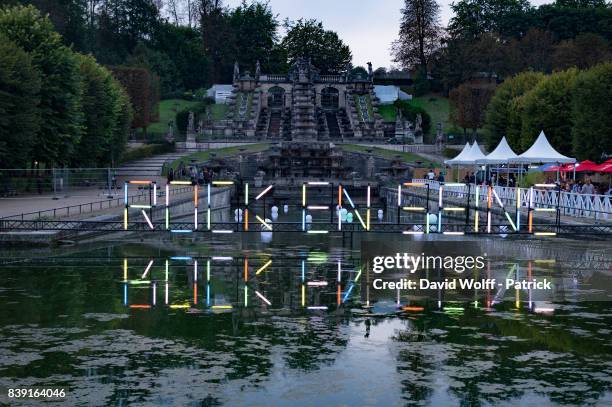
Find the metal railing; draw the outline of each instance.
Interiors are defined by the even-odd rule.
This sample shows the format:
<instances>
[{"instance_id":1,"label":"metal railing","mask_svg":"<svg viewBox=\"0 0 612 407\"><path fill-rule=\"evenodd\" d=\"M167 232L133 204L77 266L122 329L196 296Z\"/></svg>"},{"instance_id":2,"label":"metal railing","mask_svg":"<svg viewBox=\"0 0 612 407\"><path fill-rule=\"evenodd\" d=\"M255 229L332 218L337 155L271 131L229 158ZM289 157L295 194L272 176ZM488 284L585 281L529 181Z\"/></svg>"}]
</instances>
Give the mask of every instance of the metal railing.
<instances>
[{"instance_id":1,"label":"metal railing","mask_svg":"<svg viewBox=\"0 0 612 407\"><path fill-rule=\"evenodd\" d=\"M16 220L39 219L58 219L101 211L107 209L121 207L125 207L125 199L123 196L120 198L115 198L74 205L60 207L0 217L0 220ZM149 193L139 193L139 194L128 196L128 203L133 204L149 198ZM170 189L170 195L176 195L190 192L192 188L190 185L186 187L174 188ZM158 197L165 197L165 191L161 188L158 193Z\"/></svg>"},{"instance_id":2,"label":"metal railing","mask_svg":"<svg viewBox=\"0 0 612 407\"><path fill-rule=\"evenodd\" d=\"M548 208L559 208L561 215L582 218L590 218L594 220L612 220L612 197L608 195L597 195L574 193L550 189L533 187L533 199L531 200L529 188L518 188L519 208L539 207ZM476 189L479 188L479 200L484 203L487 199L486 186L472 184L471 186L455 187L449 189L447 193L465 197L469 192L471 200L476 198ZM516 206L517 202L517 187L493 186L496 194L504 204ZM413 179L413 182L429 184L432 190L438 191L440 186L445 184L437 181L422 179Z\"/></svg>"}]
</instances>

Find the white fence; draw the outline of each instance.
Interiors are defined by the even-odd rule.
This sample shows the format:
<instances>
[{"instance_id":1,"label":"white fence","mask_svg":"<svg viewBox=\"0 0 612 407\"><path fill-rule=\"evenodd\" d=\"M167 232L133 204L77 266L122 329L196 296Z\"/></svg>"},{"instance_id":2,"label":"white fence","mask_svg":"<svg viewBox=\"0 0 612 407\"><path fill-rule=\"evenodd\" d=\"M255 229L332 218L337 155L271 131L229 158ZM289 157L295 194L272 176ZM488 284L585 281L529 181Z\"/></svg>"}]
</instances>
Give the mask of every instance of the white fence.
<instances>
[{"instance_id":1,"label":"white fence","mask_svg":"<svg viewBox=\"0 0 612 407\"><path fill-rule=\"evenodd\" d=\"M559 207L561 215L600 220L607 220L612 219L612 200L610 195L594 195L564 192L559 193L556 188L543 188L533 187L533 199L530 204L530 188L519 188L519 199L521 208L555 208ZM482 203L487 201L487 186L471 184L471 186L465 185L445 188L446 194L452 194L466 198L469 190L471 203L475 201L476 189L479 188L479 199ZM494 189L497 195L504 204L516 207L517 193L517 188L499 186L495 186ZM416 183L427 183L433 191L438 191L441 184L440 182L422 179L412 179Z\"/></svg>"}]
</instances>

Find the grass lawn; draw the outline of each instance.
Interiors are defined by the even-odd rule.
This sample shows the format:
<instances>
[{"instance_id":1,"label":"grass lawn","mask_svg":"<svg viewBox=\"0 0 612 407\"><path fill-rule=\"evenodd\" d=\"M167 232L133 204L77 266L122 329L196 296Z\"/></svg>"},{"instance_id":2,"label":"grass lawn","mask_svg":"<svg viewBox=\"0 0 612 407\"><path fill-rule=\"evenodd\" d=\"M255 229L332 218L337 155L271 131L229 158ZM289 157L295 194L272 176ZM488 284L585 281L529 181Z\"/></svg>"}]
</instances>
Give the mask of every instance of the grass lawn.
<instances>
[{"instance_id":1,"label":"grass lawn","mask_svg":"<svg viewBox=\"0 0 612 407\"><path fill-rule=\"evenodd\" d=\"M449 102L448 98L434 94L429 94L421 97L416 97L409 101L411 105L421 107L427 111L431 118L431 125L429 133L431 135L435 135L436 131L437 123L441 122L445 133L453 127L449 119Z\"/></svg>"},{"instance_id":2,"label":"grass lawn","mask_svg":"<svg viewBox=\"0 0 612 407\"><path fill-rule=\"evenodd\" d=\"M147 130L153 133L155 132L160 133L165 133L168 127L168 123L170 120L174 120L177 112L195 105L198 104L198 101L190 101L179 99L168 99L160 101L159 112L160 110L160 118L159 122L153 123L149 126Z\"/></svg>"},{"instance_id":3,"label":"grass lawn","mask_svg":"<svg viewBox=\"0 0 612 407\"><path fill-rule=\"evenodd\" d=\"M443 126L443 131L447 132L453 128L452 124L449 120L449 102L448 98L434 94L430 94L423 96L414 98L408 101L411 105L423 108L427 111L431 118L431 127L429 133L431 135L435 135L437 123L441 122ZM378 110L385 122L392 122L396 120L396 109L394 105L379 105Z\"/></svg>"},{"instance_id":4,"label":"grass lawn","mask_svg":"<svg viewBox=\"0 0 612 407\"><path fill-rule=\"evenodd\" d=\"M393 104L390 104L386 105L379 105L378 107L378 111L379 113L382 117L383 121L388 122L395 122L397 114L396 108Z\"/></svg>"},{"instance_id":5,"label":"grass lawn","mask_svg":"<svg viewBox=\"0 0 612 407\"><path fill-rule=\"evenodd\" d=\"M416 163L417 161L421 161L423 166L428 167L432 165L437 168L442 166L440 164L429 160L417 154L413 153L396 151L373 147L351 144L343 144L338 146L340 149L351 152L367 153L368 148L372 150L371 154L377 156L388 159L392 159L399 155L405 163Z\"/></svg>"},{"instance_id":6,"label":"grass lawn","mask_svg":"<svg viewBox=\"0 0 612 407\"><path fill-rule=\"evenodd\" d=\"M210 153L215 153L217 158L226 157L239 154L241 149L244 149L244 153L253 153L267 150L271 145L268 143L257 143L259 144L243 145L239 146L214 149L206 151L197 152L173 161L169 166L170 168L175 169L182 163L187 164L191 163L193 159L197 162L207 161L210 157Z\"/></svg>"},{"instance_id":7,"label":"grass lawn","mask_svg":"<svg viewBox=\"0 0 612 407\"><path fill-rule=\"evenodd\" d=\"M213 104L215 105L210 105L209 108L211 112L211 117L213 121L215 121L224 120L228 109L228 106L225 104Z\"/></svg>"}]
</instances>

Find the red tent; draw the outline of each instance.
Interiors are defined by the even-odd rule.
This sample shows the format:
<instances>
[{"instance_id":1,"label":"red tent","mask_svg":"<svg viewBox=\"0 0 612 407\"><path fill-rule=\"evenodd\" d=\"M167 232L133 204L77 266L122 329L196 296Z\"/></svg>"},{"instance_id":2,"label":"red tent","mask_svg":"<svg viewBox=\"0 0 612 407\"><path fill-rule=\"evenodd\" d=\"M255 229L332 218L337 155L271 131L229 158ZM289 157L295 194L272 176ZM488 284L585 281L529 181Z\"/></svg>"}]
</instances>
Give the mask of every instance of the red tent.
<instances>
[{"instance_id":1,"label":"red tent","mask_svg":"<svg viewBox=\"0 0 612 407\"><path fill-rule=\"evenodd\" d=\"M612 158L604 163L599 165L590 160L586 160L576 164L576 172L612 172ZM552 166L546 169L545 172L574 172L574 164L563 164L560 166Z\"/></svg>"},{"instance_id":2,"label":"red tent","mask_svg":"<svg viewBox=\"0 0 612 407\"><path fill-rule=\"evenodd\" d=\"M598 166L597 164L589 160L585 160L580 163L576 166L576 172L582 172L586 171L591 172L595 171ZM573 171L573 168L572 168L567 171Z\"/></svg>"},{"instance_id":3,"label":"red tent","mask_svg":"<svg viewBox=\"0 0 612 407\"><path fill-rule=\"evenodd\" d=\"M599 165L598 164L594 170L595 172L606 173L612 173L612 159L610 159L605 162Z\"/></svg>"}]
</instances>

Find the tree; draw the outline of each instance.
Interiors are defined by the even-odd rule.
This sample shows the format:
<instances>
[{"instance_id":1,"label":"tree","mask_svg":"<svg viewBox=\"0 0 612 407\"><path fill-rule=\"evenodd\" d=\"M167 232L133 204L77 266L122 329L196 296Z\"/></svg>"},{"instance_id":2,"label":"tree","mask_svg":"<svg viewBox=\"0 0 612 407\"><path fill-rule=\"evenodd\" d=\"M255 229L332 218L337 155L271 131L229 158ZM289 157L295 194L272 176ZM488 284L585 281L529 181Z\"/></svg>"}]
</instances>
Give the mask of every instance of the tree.
<instances>
[{"instance_id":1,"label":"tree","mask_svg":"<svg viewBox=\"0 0 612 407\"><path fill-rule=\"evenodd\" d=\"M612 57L612 52L606 40L602 37L598 35L590 33L585 33L577 36L575 39L562 41L557 45L553 56L555 67L559 69L566 69L571 67L575 67L581 69L586 69L605 61L609 61Z\"/></svg>"},{"instance_id":2,"label":"tree","mask_svg":"<svg viewBox=\"0 0 612 407\"><path fill-rule=\"evenodd\" d=\"M11 41L0 35L0 168L20 168L28 166L40 124L40 113L39 109L40 97L39 93L41 84L40 74L34 66L31 56Z\"/></svg>"},{"instance_id":3,"label":"tree","mask_svg":"<svg viewBox=\"0 0 612 407\"><path fill-rule=\"evenodd\" d=\"M450 5L454 15L449 22L448 31L452 38L462 38L470 40L476 39L485 33L495 33L505 37L515 36L519 36L527 31L529 24L527 17L527 13L530 9L530 5L528 0L461 0Z\"/></svg>"},{"instance_id":4,"label":"tree","mask_svg":"<svg viewBox=\"0 0 612 407\"><path fill-rule=\"evenodd\" d=\"M128 66L144 68L151 72L154 72L159 78L161 94L165 95L176 92L182 88L182 78L174 62L165 52L152 49L148 47L143 43L139 43L136 47L133 54L127 59L125 65Z\"/></svg>"},{"instance_id":5,"label":"tree","mask_svg":"<svg viewBox=\"0 0 612 407\"><path fill-rule=\"evenodd\" d=\"M152 109L151 104L151 75L145 68L123 67L112 67L111 69L114 76L121 84L129 96L130 101L133 108L133 119L131 125L134 129L139 128L146 129L150 123L151 113Z\"/></svg>"},{"instance_id":6,"label":"tree","mask_svg":"<svg viewBox=\"0 0 612 407\"><path fill-rule=\"evenodd\" d=\"M82 108L84 116L84 131L73 158L73 164L81 166L87 165L92 166L112 166L125 147L129 123L131 116L131 106L128 98L122 87L107 69L97 64L94 58L89 56L78 55L82 80Z\"/></svg>"},{"instance_id":7,"label":"tree","mask_svg":"<svg viewBox=\"0 0 612 407\"><path fill-rule=\"evenodd\" d=\"M71 50L63 45L59 34L55 32L49 19L43 16L32 6L5 8L0 10L0 32L30 55L32 59L32 64L40 74L41 81L40 94L40 127L35 141L36 147L32 152L31 159L50 165L67 163L73 152L74 146L78 144L82 130L82 116L80 110L80 78L77 60Z\"/></svg>"},{"instance_id":8,"label":"tree","mask_svg":"<svg viewBox=\"0 0 612 407\"><path fill-rule=\"evenodd\" d=\"M200 12L200 27L202 34L204 52L211 57L211 70L210 75L212 83L218 83L222 76L222 72L226 71L226 77L228 80L231 76L230 66L233 62L231 58L227 58L224 52L230 34L226 20L226 15L223 8L223 4L222 0L200 0L199 10Z\"/></svg>"},{"instance_id":9,"label":"tree","mask_svg":"<svg viewBox=\"0 0 612 407\"><path fill-rule=\"evenodd\" d=\"M353 67L350 72L351 76L355 77L360 75L361 76L364 78L366 78L368 74L368 72L366 68L362 66L355 66L357 67Z\"/></svg>"},{"instance_id":10,"label":"tree","mask_svg":"<svg viewBox=\"0 0 612 407\"><path fill-rule=\"evenodd\" d=\"M322 74L336 74L344 72L352 60L352 54L349 47L338 37L337 33L324 29L322 23L315 20L305 20L301 19L295 22L286 21L285 26L287 33L279 46L286 52L288 64L293 64L299 57L309 57L313 65L319 69Z\"/></svg>"},{"instance_id":11,"label":"tree","mask_svg":"<svg viewBox=\"0 0 612 407\"><path fill-rule=\"evenodd\" d=\"M104 0L99 8L97 38L96 48L100 50L95 53L97 58L108 64L122 64L139 43L149 41L155 34L159 22L159 10L152 0Z\"/></svg>"},{"instance_id":12,"label":"tree","mask_svg":"<svg viewBox=\"0 0 612 407\"><path fill-rule=\"evenodd\" d=\"M521 124L520 105L518 102L522 96L533 89L545 77L542 73L530 72L525 72L507 79L497 88L488 105L485 115L485 127L488 131L488 135L487 142L489 149L494 148L499 142L504 135L506 137L511 147L517 150L521 148L520 135L521 137Z\"/></svg>"},{"instance_id":13,"label":"tree","mask_svg":"<svg viewBox=\"0 0 612 407\"><path fill-rule=\"evenodd\" d=\"M452 90L449 95L451 112L450 116L453 123L464 129L464 135L467 129L472 128L472 141L476 141L477 129L482 127L484 122L486 107L494 92L495 84L465 83Z\"/></svg>"},{"instance_id":14,"label":"tree","mask_svg":"<svg viewBox=\"0 0 612 407\"><path fill-rule=\"evenodd\" d=\"M143 64L136 64L136 66L143 66L160 76L162 97L167 97L169 93L187 89L194 90L205 86L211 83L208 73L210 61L204 52L200 31L196 29L182 26L176 26L167 23L158 24L158 27L155 35L148 45L142 43L142 47L150 51L145 52L146 57Z\"/></svg>"},{"instance_id":15,"label":"tree","mask_svg":"<svg viewBox=\"0 0 612 407\"><path fill-rule=\"evenodd\" d=\"M228 17L228 22L233 33L232 39L236 59L242 66L246 66L253 74L256 63L259 59L263 71L269 71L270 67L275 65L278 61L274 61L273 49L277 38L278 23L268 4L255 2L248 4L243 0L242 4L231 11Z\"/></svg>"},{"instance_id":16,"label":"tree","mask_svg":"<svg viewBox=\"0 0 612 407\"><path fill-rule=\"evenodd\" d=\"M612 7L604 6L582 7L571 7L557 4L545 4L531 11L529 18L534 26L543 30L550 31L554 35L557 40L563 40L575 38L579 34L588 32L600 35L608 41L612 41L612 30L610 29L612 20Z\"/></svg>"},{"instance_id":17,"label":"tree","mask_svg":"<svg viewBox=\"0 0 612 407\"><path fill-rule=\"evenodd\" d=\"M602 101L610 101L612 97L612 63L604 63L596 66L587 71L581 72L576 79L572 101L572 125L571 129L573 153L576 158L598 160L602 158L602 153L612 153L612 103Z\"/></svg>"},{"instance_id":18,"label":"tree","mask_svg":"<svg viewBox=\"0 0 612 407\"><path fill-rule=\"evenodd\" d=\"M571 69L548 76L537 84L534 88L523 96L521 102L522 106L521 117L522 130L521 135L521 145L523 149L529 148L535 140L541 130L544 130L551 144L563 154L572 155L572 140L571 136L572 124L571 114L572 106L572 96L575 91L576 78L579 72L575 69Z\"/></svg>"},{"instance_id":19,"label":"tree","mask_svg":"<svg viewBox=\"0 0 612 407\"><path fill-rule=\"evenodd\" d=\"M440 8L435 0L405 0L403 9L401 10L402 16L400 23L399 39L392 43L392 52L394 57L394 61L400 63L403 67L408 68L419 67L422 72L427 72L428 64L430 58L440 46L441 30L439 19Z\"/></svg>"},{"instance_id":20,"label":"tree","mask_svg":"<svg viewBox=\"0 0 612 407\"><path fill-rule=\"evenodd\" d=\"M48 15L56 31L62 36L63 40L66 45L73 45L79 49L88 48L86 33L86 0L28 0L22 2L26 4L31 4L36 7L40 11L42 15Z\"/></svg>"},{"instance_id":21,"label":"tree","mask_svg":"<svg viewBox=\"0 0 612 407\"><path fill-rule=\"evenodd\" d=\"M516 71L523 70L532 70L542 72L550 72L552 68L552 60L551 56L554 50L555 41L552 33L535 28L530 28L523 38L514 42L520 62L516 68Z\"/></svg>"}]
</instances>

